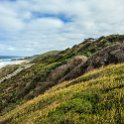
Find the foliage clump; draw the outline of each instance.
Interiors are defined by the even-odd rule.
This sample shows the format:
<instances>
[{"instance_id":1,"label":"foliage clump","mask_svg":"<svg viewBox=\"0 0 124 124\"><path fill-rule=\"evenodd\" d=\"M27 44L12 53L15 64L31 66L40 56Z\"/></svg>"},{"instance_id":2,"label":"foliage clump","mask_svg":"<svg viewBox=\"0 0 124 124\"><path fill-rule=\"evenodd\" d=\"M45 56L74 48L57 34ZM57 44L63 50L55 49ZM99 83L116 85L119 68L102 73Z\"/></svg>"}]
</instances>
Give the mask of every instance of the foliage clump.
<instances>
[{"instance_id":1,"label":"foliage clump","mask_svg":"<svg viewBox=\"0 0 124 124\"><path fill-rule=\"evenodd\" d=\"M124 94L124 64L120 64L116 65L109 65L109 66L92 71L74 80L66 82L59 84L45 92L44 94L37 97L16 107L16 108L4 115L0 117L1 123L5 123L14 124L16 123L21 124L27 124L29 123L38 124L42 123L47 124L52 124L50 123L59 124L67 123L74 124L83 124L81 123L88 124L104 123L115 124L123 124L124 122L124 108L123 104ZM95 78L94 75L98 75Z\"/></svg>"}]
</instances>

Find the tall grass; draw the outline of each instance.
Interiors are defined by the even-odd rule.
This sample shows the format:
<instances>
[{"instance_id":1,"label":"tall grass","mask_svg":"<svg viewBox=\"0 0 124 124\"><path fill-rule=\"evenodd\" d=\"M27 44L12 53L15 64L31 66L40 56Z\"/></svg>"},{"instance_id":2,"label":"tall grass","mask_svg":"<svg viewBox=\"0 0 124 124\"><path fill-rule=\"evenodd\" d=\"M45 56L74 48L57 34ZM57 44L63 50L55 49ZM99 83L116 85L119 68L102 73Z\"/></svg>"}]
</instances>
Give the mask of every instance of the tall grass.
<instances>
[{"instance_id":1,"label":"tall grass","mask_svg":"<svg viewBox=\"0 0 124 124\"><path fill-rule=\"evenodd\" d=\"M23 104L18 106L14 109L6 114L0 117L0 123L5 124L3 123L16 124L123 124L124 122L124 64L120 64L116 65L110 65L104 68L101 68L88 73L74 80L66 82L64 82L52 88L44 93L44 94L37 97Z\"/></svg>"}]
</instances>

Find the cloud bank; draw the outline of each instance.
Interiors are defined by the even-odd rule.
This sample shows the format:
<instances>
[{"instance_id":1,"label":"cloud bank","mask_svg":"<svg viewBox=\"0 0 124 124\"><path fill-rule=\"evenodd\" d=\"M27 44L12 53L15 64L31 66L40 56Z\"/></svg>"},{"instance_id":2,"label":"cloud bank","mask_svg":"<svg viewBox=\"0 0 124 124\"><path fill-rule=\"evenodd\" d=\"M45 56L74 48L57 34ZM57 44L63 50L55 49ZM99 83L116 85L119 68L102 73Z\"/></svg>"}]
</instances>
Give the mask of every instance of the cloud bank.
<instances>
[{"instance_id":1,"label":"cloud bank","mask_svg":"<svg viewBox=\"0 0 124 124\"><path fill-rule=\"evenodd\" d=\"M110 34L119 33L124 34L124 27L123 29L124 22L124 18L123 14L124 10L124 0L101 0L103 1L97 0L44 0L4 0L0 2L0 55L31 55L40 53L51 50L57 49L57 50L66 48L80 42L85 38L92 37L98 37L102 35L106 35Z\"/></svg>"}]
</instances>

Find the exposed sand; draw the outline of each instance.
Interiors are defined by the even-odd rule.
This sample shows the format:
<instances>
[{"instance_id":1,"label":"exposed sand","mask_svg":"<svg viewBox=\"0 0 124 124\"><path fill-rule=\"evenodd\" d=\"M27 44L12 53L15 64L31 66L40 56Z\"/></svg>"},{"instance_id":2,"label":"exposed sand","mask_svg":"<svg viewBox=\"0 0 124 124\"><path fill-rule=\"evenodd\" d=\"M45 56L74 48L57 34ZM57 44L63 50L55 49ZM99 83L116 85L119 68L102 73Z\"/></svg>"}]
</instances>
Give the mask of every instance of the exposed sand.
<instances>
[{"instance_id":1,"label":"exposed sand","mask_svg":"<svg viewBox=\"0 0 124 124\"><path fill-rule=\"evenodd\" d=\"M30 61L26 60L17 60L12 62L13 64L17 64L28 63Z\"/></svg>"},{"instance_id":2,"label":"exposed sand","mask_svg":"<svg viewBox=\"0 0 124 124\"><path fill-rule=\"evenodd\" d=\"M26 60L14 60L16 61L4 62L0 62L0 68L7 66L5 65L10 65L19 64L28 63L30 61Z\"/></svg>"}]
</instances>

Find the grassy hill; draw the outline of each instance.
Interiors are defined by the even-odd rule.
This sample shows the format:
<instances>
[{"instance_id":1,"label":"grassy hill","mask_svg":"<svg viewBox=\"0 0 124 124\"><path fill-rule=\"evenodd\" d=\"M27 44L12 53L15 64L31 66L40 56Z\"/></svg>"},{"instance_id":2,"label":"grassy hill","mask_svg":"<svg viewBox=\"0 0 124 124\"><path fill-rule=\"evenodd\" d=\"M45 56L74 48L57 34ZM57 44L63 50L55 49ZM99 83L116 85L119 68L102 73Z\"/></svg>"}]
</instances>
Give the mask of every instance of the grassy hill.
<instances>
[{"instance_id":1,"label":"grassy hill","mask_svg":"<svg viewBox=\"0 0 124 124\"><path fill-rule=\"evenodd\" d=\"M44 94L37 97L16 107L16 108L4 115L0 117L0 120L1 124L7 124L5 123L14 124L49 124L84 124L97 124L95 123L102 124L120 124L124 123L124 107L123 103L124 97L124 64L120 64L116 65L109 65L109 66L92 71L78 78L71 81L64 82L58 85L57 85L44 93Z\"/></svg>"},{"instance_id":2,"label":"grassy hill","mask_svg":"<svg viewBox=\"0 0 124 124\"><path fill-rule=\"evenodd\" d=\"M79 44L67 49L63 51L54 51L48 52L44 54L31 57L31 61L29 64L33 63L31 67L23 70L15 76L7 80L0 84L0 123L7 124L18 124L34 123L53 124L80 124L84 123L88 124L94 123L94 124L98 123L115 123L120 124L119 120L123 121L121 117L123 117L123 105L119 106L122 103L118 100L119 92L123 90L124 76L124 70L123 72L124 64L124 35L111 35L109 36L105 36L95 39L90 38ZM5 76L12 73L17 70L21 66L17 65L13 65L0 69L0 79ZM117 97L117 104L112 102L116 100L116 99L113 94ZM119 112L116 108L120 108ZM117 65L110 65L112 64L119 64ZM101 69L95 70L97 68ZM106 122L104 120L106 117ZM114 113L118 113L117 115Z\"/></svg>"}]
</instances>

